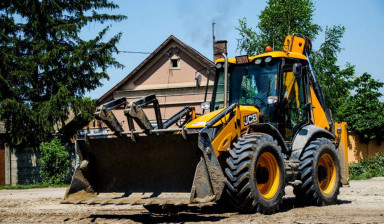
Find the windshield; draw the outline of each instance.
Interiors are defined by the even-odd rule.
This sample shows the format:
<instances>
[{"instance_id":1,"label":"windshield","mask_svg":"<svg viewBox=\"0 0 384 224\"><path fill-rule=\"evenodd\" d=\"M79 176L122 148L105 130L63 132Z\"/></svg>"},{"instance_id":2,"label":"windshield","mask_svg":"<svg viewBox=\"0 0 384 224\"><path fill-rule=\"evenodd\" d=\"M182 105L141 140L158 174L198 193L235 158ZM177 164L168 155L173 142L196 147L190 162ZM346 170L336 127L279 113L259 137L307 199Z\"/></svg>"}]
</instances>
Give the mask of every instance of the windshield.
<instances>
[{"instance_id":1,"label":"windshield","mask_svg":"<svg viewBox=\"0 0 384 224\"><path fill-rule=\"evenodd\" d=\"M228 82L229 100L228 105L237 102L241 105L252 105L262 110L269 104L277 102L277 84L278 64L276 60L273 60L268 63L262 62L259 64L251 63L240 65L234 64L230 64L228 70ZM224 107L224 69L217 70L213 99L213 111Z\"/></svg>"}]
</instances>

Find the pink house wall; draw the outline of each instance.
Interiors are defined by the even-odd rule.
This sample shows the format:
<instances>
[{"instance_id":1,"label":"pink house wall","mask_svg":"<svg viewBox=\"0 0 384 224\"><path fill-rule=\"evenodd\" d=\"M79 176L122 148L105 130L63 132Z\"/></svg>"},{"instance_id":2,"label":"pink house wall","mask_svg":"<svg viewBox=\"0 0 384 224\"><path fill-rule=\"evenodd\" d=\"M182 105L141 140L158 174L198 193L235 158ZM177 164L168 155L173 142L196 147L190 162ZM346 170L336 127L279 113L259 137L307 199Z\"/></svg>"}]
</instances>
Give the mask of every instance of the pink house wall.
<instances>
[{"instance_id":1,"label":"pink house wall","mask_svg":"<svg viewBox=\"0 0 384 224\"><path fill-rule=\"evenodd\" d=\"M135 101L145 96L155 93L159 102L163 121L169 118L187 105L195 107L197 113L202 113L200 106L204 100L206 85L208 78L205 69L201 70L203 68L213 64L204 64L182 46L175 42L171 42L162 49L160 53L146 64L130 79L113 92L113 98L126 97L129 102ZM122 125L124 130L128 130L127 122L122 110L114 110L115 116ZM209 86L208 90L207 101L211 100L214 78L214 73L212 69L209 81ZM155 116L153 107L143 109L152 123L155 123ZM179 57L179 68L171 68L171 64L170 60L175 57ZM197 76L201 76L201 86L196 86L195 72ZM108 97L103 104L111 99ZM201 71L196 73L199 69Z\"/></svg>"}]
</instances>

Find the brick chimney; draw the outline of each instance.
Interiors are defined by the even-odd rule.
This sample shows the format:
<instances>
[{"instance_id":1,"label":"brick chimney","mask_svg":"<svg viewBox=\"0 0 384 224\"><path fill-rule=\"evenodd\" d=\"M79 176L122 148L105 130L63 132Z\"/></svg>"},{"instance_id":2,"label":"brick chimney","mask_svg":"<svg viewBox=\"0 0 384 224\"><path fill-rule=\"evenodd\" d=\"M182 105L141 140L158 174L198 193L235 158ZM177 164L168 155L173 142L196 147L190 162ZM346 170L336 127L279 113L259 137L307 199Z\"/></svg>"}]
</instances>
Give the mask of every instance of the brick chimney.
<instances>
[{"instance_id":1,"label":"brick chimney","mask_svg":"<svg viewBox=\"0 0 384 224\"><path fill-rule=\"evenodd\" d=\"M214 60L216 61L218 59L223 58L222 53L227 53L227 41L225 40L218 40L220 41L216 41L214 45Z\"/></svg>"}]
</instances>

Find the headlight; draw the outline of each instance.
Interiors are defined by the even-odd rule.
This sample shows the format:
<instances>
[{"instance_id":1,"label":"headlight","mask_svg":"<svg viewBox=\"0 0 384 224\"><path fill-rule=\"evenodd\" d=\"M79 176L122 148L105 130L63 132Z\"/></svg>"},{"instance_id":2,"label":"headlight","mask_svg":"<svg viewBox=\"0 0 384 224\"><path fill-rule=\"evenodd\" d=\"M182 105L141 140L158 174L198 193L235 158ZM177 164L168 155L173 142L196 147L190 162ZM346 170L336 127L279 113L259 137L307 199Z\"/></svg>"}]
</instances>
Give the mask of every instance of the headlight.
<instances>
[{"instance_id":1,"label":"headlight","mask_svg":"<svg viewBox=\"0 0 384 224\"><path fill-rule=\"evenodd\" d=\"M221 69L223 67L223 63L217 63L216 66L217 69Z\"/></svg>"},{"instance_id":2,"label":"headlight","mask_svg":"<svg viewBox=\"0 0 384 224\"><path fill-rule=\"evenodd\" d=\"M278 96L268 96L267 100L268 104L272 104L276 103L278 98L276 97Z\"/></svg>"},{"instance_id":3,"label":"headlight","mask_svg":"<svg viewBox=\"0 0 384 224\"><path fill-rule=\"evenodd\" d=\"M272 61L272 57L266 57L265 60L266 63L268 63Z\"/></svg>"},{"instance_id":4,"label":"headlight","mask_svg":"<svg viewBox=\"0 0 384 224\"><path fill-rule=\"evenodd\" d=\"M201 104L201 108L205 110L209 110L210 108L210 102L204 102L202 103Z\"/></svg>"},{"instance_id":5,"label":"headlight","mask_svg":"<svg viewBox=\"0 0 384 224\"><path fill-rule=\"evenodd\" d=\"M261 64L262 60L262 58L258 58L253 62L258 65Z\"/></svg>"}]
</instances>

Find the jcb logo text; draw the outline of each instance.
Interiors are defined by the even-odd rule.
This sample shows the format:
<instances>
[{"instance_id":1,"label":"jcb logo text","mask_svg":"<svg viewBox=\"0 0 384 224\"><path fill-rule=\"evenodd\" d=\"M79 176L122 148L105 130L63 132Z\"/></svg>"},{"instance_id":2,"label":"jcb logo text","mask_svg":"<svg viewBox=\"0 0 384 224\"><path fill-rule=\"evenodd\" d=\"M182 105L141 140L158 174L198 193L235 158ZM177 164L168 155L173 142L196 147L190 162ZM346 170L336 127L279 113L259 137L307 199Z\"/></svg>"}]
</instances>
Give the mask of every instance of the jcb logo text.
<instances>
[{"instance_id":1,"label":"jcb logo text","mask_svg":"<svg viewBox=\"0 0 384 224\"><path fill-rule=\"evenodd\" d=\"M244 117L244 126L246 126L253 123L257 122L257 113L253 113L255 114L251 114Z\"/></svg>"}]
</instances>

